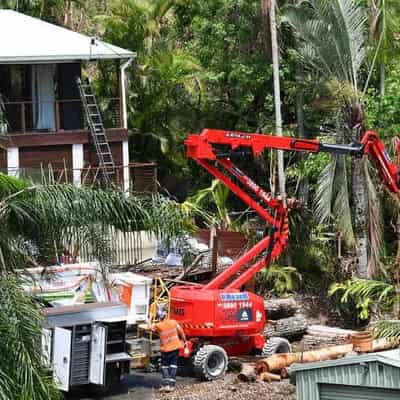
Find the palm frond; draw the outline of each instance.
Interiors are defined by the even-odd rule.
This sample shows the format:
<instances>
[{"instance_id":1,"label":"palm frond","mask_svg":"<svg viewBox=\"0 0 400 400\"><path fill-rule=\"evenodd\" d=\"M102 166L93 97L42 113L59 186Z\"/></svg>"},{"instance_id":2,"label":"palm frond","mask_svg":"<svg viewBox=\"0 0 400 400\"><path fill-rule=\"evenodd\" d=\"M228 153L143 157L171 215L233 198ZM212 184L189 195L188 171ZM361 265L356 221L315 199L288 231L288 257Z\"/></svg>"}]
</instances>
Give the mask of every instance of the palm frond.
<instances>
[{"instance_id":1,"label":"palm frond","mask_svg":"<svg viewBox=\"0 0 400 400\"><path fill-rule=\"evenodd\" d=\"M337 283L331 286L329 290L329 295L333 295L336 294L340 296L340 301L343 303L347 303L352 299L355 303L361 319L367 319L369 316L371 311L388 311L394 306L396 298L396 291L394 286L388 283L381 281L361 279L354 279L341 283Z\"/></svg>"},{"instance_id":2,"label":"palm frond","mask_svg":"<svg viewBox=\"0 0 400 400\"><path fill-rule=\"evenodd\" d=\"M317 219L320 224L323 224L329 222L332 215L332 206L334 199L334 183L336 171L337 161L337 157L333 157L331 162L325 167L318 179L315 200L316 204L315 213Z\"/></svg>"},{"instance_id":3,"label":"palm frond","mask_svg":"<svg viewBox=\"0 0 400 400\"><path fill-rule=\"evenodd\" d=\"M0 302L1 306L0 319L0 333L1 337L0 346L0 399L9 400L9 399L54 400L60 398L60 394L52 381L51 371L44 366L41 353L41 340L43 321L39 308L34 302L32 298L21 289L21 282L12 276L3 276L0 280Z\"/></svg>"},{"instance_id":4,"label":"palm frond","mask_svg":"<svg viewBox=\"0 0 400 400\"><path fill-rule=\"evenodd\" d=\"M333 213L335 217L335 226L348 246L352 246L355 242L354 233L351 216L351 206L350 206L347 174L346 165L346 160L344 156L338 156L335 178L335 187L337 188L336 195L333 206Z\"/></svg>"},{"instance_id":5,"label":"palm frond","mask_svg":"<svg viewBox=\"0 0 400 400\"><path fill-rule=\"evenodd\" d=\"M102 236L96 234L96 230L101 233L109 227L128 232L144 230L166 239L179 236L191 229L190 217L180 204L158 195L151 197L126 196L119 192L57 184L51 185L36 185L30 186L24 182L10 181L0 174L0 180L10 183L8 190L3 190L3 197L0 189L0 262L4 269L24 265L21 261L24 257L35 258L35 253L43 254L50 249L58 247L62 240L71 242L74 238L78 238L77 246L90 242L94 247L105 251L107 247L101 245L98 239ZM26 188L19 190L21 184ZM104 253L101 258L107 258ZM7 196L11 191L15 192Z\"/></svg>"},{"instance_id":6,"label":"palm frond","mask_svg":"<svg viewBox=\"0 0 400 400\"><path fill-rule=\"evenodd\" d=\"M285 19L294 29L300 38L302 44L298 51L304 63L310 66L328 79L336 78L340 81L350 82L356 94L358 89L358 75L362 64L365 58L365 49L364 26L366 19L362 8L353 0L304 0L299 5L288 8L285 13Z\"/></svg>"},{"instance_id":7,"label":"palm frond","mask_svg":"<svg viewBox=\"0 0 400 400\"><path fill-rule=\"evenodd\" d=\"M378 338L387 338L400 339L400 321L398 320L384 320L382 321L378 321L374 326L374 336Z\"/></svg>"}]
</instances>

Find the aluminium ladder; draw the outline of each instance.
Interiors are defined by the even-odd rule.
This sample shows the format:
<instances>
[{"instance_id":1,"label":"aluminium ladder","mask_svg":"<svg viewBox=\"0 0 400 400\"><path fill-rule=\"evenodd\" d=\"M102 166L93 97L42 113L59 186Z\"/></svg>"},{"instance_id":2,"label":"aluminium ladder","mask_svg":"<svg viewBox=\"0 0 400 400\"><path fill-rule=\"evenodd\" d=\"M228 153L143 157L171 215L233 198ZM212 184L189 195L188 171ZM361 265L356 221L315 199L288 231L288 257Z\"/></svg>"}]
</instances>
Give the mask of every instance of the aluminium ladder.
<instances>
[{"instance_id":1,"label":"aluminium ladder","mask_svg":"<svg viewBox=\"0 0 400 400\"><path fill-rule=\"evenodd\" d=\"M100 170L105 183L107 184L111 183L111 176L115 174L115 164L108 140L106 134L101 114L92 85L89 79L83 83L79 77L77 83L84 110L91 133L94 146L95 146Z\"/></svg>"}]
</instances>

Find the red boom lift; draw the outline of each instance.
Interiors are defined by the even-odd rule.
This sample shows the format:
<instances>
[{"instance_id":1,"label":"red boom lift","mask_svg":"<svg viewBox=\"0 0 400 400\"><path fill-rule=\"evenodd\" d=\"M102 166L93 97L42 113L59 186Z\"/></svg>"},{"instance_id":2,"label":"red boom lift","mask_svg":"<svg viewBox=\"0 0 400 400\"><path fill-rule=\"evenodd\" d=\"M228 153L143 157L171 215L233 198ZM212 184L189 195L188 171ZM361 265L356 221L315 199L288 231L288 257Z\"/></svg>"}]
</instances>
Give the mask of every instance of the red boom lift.
<instances>
[{"instance_id":1,"label":"red boom lift","mask_svg":"<svg viewBox=\"0 0 400 400\"><path fill-rule=\"evenodd\" d=\"M244 284L258 272L280 256L288 245L288 212L297 205L295 200L283 201L280 196L274 197L265 191L232 163L232 157L250 153L258 157L264 150L275 149L300 152L346 154L359 157L367 154L375 164L381 179L389 192L399 194L399 169L390 159L382 142L375 131L366 132L361 142L347 145L322 143L318 140L304 139L218 130L205 129L201 134L191 134L186 140L187 154L212 175L222 181L226 186L264 219L270 227L271 232L223 272L205 285L194 285L176 286L171 289L171 318L177 320L183 328L188 338L188 351L181 353L182 357L192 357L195 372L199 377L211 380L223 375L227 368L228 356L247 354L254 352L270 354L275 351L286 351L290 345L282 339L270 339L267 344L263 334L266 321L263 298L253 293L241 290Z\"/></svg>"}]
</instances>

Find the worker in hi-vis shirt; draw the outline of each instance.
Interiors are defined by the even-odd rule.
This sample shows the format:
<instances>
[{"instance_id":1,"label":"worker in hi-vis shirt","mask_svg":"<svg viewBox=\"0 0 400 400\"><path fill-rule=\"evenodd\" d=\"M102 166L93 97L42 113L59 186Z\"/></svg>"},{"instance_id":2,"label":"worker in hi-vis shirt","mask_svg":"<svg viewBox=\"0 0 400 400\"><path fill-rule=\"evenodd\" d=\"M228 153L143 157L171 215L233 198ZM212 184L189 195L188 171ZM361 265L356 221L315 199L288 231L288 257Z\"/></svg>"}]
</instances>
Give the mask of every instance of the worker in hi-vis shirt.
<instances>
[{"instance_id":1,"label":"worker in hi-vis shirt","mask_svg":"<svg viewBox=\"0 0 400 400\"><path fill-rule=\"evenodd\" d=\"M158 334L160 339L161 360L162 376L162 384L160 391L170 392L175 389L176 381L176 376L178 365L179 353L180 349L186 346L186 337L183 330L180 326L177 321L168 318L168 314L166 308L160 308L157 313L157 318L160 322L151 325L150 329Z\"/></svg>"}]
</instances>

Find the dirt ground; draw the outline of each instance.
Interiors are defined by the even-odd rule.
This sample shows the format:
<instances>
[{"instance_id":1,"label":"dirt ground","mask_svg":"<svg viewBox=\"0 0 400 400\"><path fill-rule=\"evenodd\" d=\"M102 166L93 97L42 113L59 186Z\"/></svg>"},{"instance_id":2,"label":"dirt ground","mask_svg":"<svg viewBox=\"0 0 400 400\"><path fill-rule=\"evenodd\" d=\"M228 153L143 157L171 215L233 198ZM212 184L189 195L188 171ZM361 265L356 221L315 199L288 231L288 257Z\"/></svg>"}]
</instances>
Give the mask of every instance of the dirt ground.
<instances>
[{"instance_id":1,"label":"dirt ground","mask_svg":"<svg viewBox=\"0 0 400 400\"><path fill-rule=\"evenodd\" d=\"M139 373L130 375L119 387L114 388L113 392L102 396L94 396L83 393L66 396L68 400L140 400L239 400L295 400L295 386L291 385L287 380L280 382L271 384L262 382L246 383L237 383L235 374L229 374L223 379L212 382L200 382L194 378L186 377L178 377L178 383L175 392L166 394L157 392L160 384L160 378L158 373Z\"/></svg>"},{"instance_id":2,"label":"dirt ground","mask_svg":"<svg viewBox=\"0 0 400 400\"><path fill-rule=\"evenodd\" d=\"M157 393L154 400L222 400L226 399L233 400L296 400L295 387L287 381L280 382L271 384L257 381L253 383L238 383L235 376L229 374L222 380L211 382L198 382L191 384L178 386L174 393L163 394Z\"/></svg>"}]
</instances>

